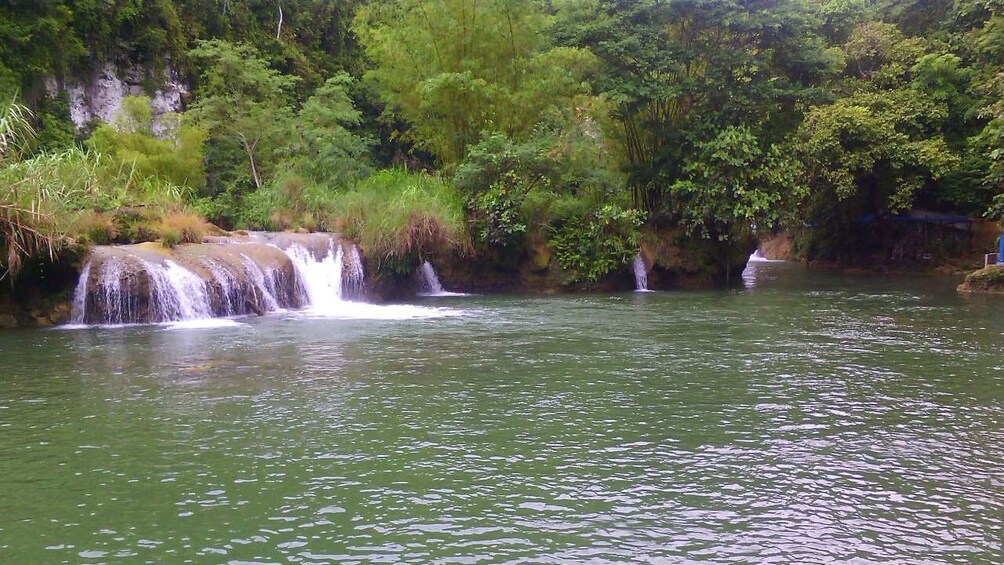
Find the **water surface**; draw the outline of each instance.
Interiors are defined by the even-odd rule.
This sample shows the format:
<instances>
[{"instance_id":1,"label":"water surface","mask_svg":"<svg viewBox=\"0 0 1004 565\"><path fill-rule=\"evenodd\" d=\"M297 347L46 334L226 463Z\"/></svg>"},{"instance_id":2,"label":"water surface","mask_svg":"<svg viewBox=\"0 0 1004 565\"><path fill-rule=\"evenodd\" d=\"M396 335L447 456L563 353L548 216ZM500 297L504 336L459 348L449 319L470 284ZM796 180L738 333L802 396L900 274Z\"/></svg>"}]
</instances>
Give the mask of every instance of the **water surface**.
<instances>
[{"instance_id":1,"label":"water surface","mask_svg":"<svg viewBox=\"0 0 1004 565\"><path fill-rule=\"evenodd\" d=\"M757 264L747 273L745 290L548 297L476 297L424 299L438 314L345 319L298 313L243 319L228 327L162 327L0 332L0 563L125 563L524 562L1001 563L1004 547L1004 301L955 295L952 280L813 274L791 265Z\"/></svg>"}]
</instances>

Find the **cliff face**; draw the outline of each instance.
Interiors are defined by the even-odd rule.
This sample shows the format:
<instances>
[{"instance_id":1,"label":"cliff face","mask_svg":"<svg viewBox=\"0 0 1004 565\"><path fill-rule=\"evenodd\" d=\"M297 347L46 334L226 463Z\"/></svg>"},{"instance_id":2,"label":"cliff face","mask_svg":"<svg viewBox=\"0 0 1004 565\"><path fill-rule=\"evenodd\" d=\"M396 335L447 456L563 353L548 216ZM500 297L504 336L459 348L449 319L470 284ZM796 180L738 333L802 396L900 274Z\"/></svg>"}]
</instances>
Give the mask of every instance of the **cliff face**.
<instances>
[{"instance_id":1,"label":"cliff face","mask_svg":"<svg viewBox=\"0 0 1004 565\"><path fill-rule=\"evenodd\" d=\"M46 95L56 97L60 91L65 91L69 98L70 118L76 128L81 129L96 120L110 123L121 110L123 97L145 95L150 96L154 114L154 129L156 134L163 130L162 117L166 114L182 110L184 98L190 89L179 77L177 72L168 64L163 71L154 71L134 66L124 68L107 63L85 76L60 81L54 77L48 77L45 81Z\"/></svg>"}]
</instances>

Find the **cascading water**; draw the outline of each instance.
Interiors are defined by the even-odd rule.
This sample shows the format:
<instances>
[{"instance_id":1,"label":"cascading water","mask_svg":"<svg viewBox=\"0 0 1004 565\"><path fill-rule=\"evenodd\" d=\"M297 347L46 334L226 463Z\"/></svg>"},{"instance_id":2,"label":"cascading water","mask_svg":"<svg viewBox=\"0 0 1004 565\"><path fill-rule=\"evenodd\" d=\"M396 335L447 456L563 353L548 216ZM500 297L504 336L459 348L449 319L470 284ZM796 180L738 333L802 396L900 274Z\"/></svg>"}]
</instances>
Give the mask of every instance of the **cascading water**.
<instances>
[{"instance_id":1,"label":"cascading water","mask_svg":"<svg viewBox=\"0 0 1004 565\"><path fill-rule=\"evenodd\" d=\"M444 288L437 275L432 265L429 261L425 261L419 266L417 274L419 281L419 290L417 294L420 296L437 297L464 296L468 294L448 291Z\"/></svg>"},{"instance_id":2,"label":"cascading water","mask_svg":"<svg viewBox=\"0 0 1004 565\"><path fill-rule=\"evenodd\" d=\"M785 262L782 260L778 260L770 259L764 256L761 250L758 248L750 255L747 262L750 263L764 263L781 262Z\"/></svg>"},{"instance_id":3,"label":"cascading water","mask_svg":"<svg viewBox=\"0 0 1004 565\"><path fill-rule=\"evenodd\" d=\"M268 275L246 255L241 254L242 262L253 297L258 298L263 305L263 311L276 311L282 309L276 298L278 294L278 285L276 284L275 271L270 271Z\"/></svg>"},{"instance_id":4,"label":"cascading water","mask_svg":"<svg viewBox=\"0 0 1004 565\"><path fill-rule=\"evenodd\" d=\"M334 311L342 302L342 284L343 254L341 246L337 246L331 240L326 254L319 260L309 249L297 244L292 245L284 251L291 259L296 270L307 303L311 308L321 311Z\"/></svg>"},{"instance_id":5,"label":"cascading water","mask_svg":"<svg viewBox=\"0 0 1004 565\"><path fill-rule=\"evenodd\" d=\"M420 287L419 292L420 295L435 296L444 294L444 289L436 274L432 264L428 261L423 261L419 268Z\"/></svg>"},{"instance_id":6,"label":"cascading water","mask_svg":"<svg viewBox=\"0 0 1004 565\"><path fill-rule=\"evenodd\" d=\"M645 261L640 252L634 258L632 262L632 268L635 279L636 287L636 292L649 292L647 278L647 269Z\"/></svg>"},{"instance_id":7,"label":"cascading water","mask_svg":"<svg viewBox=\"0 0 1004 565\"><path fill-rule=\"evenodd\" d=\"M71 318L70 323L74 325L81 325L85 323L86 300L87 294L87 287L90 277L91 261L87 261L82 270L77 284L75 288L71 309Z\"/></svg>"},{"instance_id":8,"label":"cascading water","mask_svg":"<svg viewBox=\"0 0 1004 565\"><path fill-rule=\"evenodd\" d=\"M349 301L365 295L364 265L359 249L328 234L278 234L256 233L249 236L231 236L200 245L183 245L167 251L150 245L97 246L82 270L72 303L72 325L116 325L136 323L190 322L307 307L306 312L313 316L377 319L404 319L455 314L448 310L410 306L378 306ZM198 322L184 327L202 327L208 325Z\"/></svg>"},{"instance_id":9,"label":"cascading water","mask_svg":"<svg viewBox=\"0 0 1004 565\"><path fill-rule=\"evenodd\" d=\"M346 257L346 269L343 286L343 292L346 298L360 298L364 292L365 288L365 269L357 246L352 244Z\"/></svg>"}]
</instances>

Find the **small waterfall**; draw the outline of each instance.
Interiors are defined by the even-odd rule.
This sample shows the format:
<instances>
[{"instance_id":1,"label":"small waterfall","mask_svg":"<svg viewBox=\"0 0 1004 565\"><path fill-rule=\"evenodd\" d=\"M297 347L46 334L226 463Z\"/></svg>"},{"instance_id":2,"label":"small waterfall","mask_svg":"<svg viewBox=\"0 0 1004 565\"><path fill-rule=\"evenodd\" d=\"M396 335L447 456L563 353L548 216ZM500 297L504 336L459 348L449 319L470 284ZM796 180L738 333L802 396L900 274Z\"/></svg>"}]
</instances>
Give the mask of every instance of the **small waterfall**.
<instances>
[{"instance_id":1,"label":"small waterfall","mask_svg":"<svg viewBox=\"0 0 1004 565\"><path fill-rule=\"evenodd\" d=\"M765 257L760 249L758 248L750 255L747 262L750 263L780 263L785 261L780 260L770 259Z\"/></svg>"},{"instance_id":2,"label":"small waterfall","mask_svg":"<svg viewBox=\"0 0 1004 565\"><path fill-rule=\"evenodd\" d=\"M150 278L151 292L151 309L156 308L159 322L193 320L214 317L210 304L205 281L191 271L172 261L166 259L163 265L147 261L142 261Z\"/></svg>"},{"instance_id":3,"label":"small waterfall","mask_svg":"<svg viewBox=\"0 0 1004 565\"><path fill-rule=\"evenodd\" d=\"M432 265L429 261L424 261L417 270L417 274L419 281L419 290L417 294L420 296L441 297L449 297L470 296L465 293L453 292L446 290L441 283Z\"/></svg>"},{"instance_id":4,"label":"small waterfall","mask_svg":"<svg viewBox=\"0 0 1004 565\"><path fill-rule=\"evenodd\" d=\"M649 292L647 278L647 269L645 261L640 252L634 258L632 262L632 268L635 279L636 287L636 292Z\"/></svg>"},{"instance_id":5,"label":"small waterfall","mask_svg":"<svg viewBox=\"0 0 1004 565\"><path fill-rule=\"evenodd\" d=\"M324 311L333 311L342 301L342 286L343 254L341 246L337 246L331 240L327 253L323 258L317 259L311 251L297 243L292 245L284 251L291 259L298 275L306 301L313 308Z\"/></svg>"},{"instance_id":6,"label":"small waterfall","mask_svg":"<svg viewBox=\"0 0 1004 565\"><path fill-rule=\"evenodd\" d=\"M274 271L270 271L268 275L246 255L241 254L242 261L247 278L250 284L250 290L254 297L259 299L264 311L276 311L281 309L278 301L276 297L279 294Z\"/></svg>"},{"instance_id":7,"label":"small waterfall","mask_svg":"<svg viewBox=\"0 0 1004 565\"><path fill-rule=\"evenodd\" d=\"M219 299L218 304L223 311L224 315L230 316L236 314L236 304L239 299L239 282L230 270L217 262L212 260L205 260L204 263L212 278L218 292Z\"/></svg>"},{"instance_id":8,"label":"small waterfall","mask_svg":"<svg viewBox=\"0 0 1004 565\"><path fill-rule=\"evenodd\" d=\"M420 285L419 292L420 295L434 296L441 295L445 293L444 289L436 274L432 264L428 261L423 261L419 268Z\"/></svg>"},{"instance_id":9,"label":"small waterfall","mask_svg":"<svg viewBox=\"0 0 1004 565\"><path fill-rule=\"evenodd\" d=\"M347 298L360 298L365 290L365 270L363 265L358 247L352 244L346 257L346 269L343 292Z\"/></svg>"},{"instance_id":10,"label":"small waterfall","mask_svg":"<svg viewBox=\"0 0 1004 565\"><path fill-rule=\"evenodd\" d=\"M85 317L87 294L87 289L90 276L91 262L92 261L88 260L82 270L77 284L74 291L71 309L71 318L70 323L74 325L81 325L85 323Z\"/></svg>"},{"instance_id":11,"label":"small waterfall","mask_svg":"<svg viewBox=\"0 0 1004 565\"><path fill-rule=\"evenodd\" d=\"M123 291L122 280L124 275L123 268L123 260L117 257L112 257L104 263L98 274L99 284L99 291L97 295L97 308L100 313L96 318L99 323L118 325L138 319L139 305L139 298L137 294Z\"/></svg>"}]
</instances>

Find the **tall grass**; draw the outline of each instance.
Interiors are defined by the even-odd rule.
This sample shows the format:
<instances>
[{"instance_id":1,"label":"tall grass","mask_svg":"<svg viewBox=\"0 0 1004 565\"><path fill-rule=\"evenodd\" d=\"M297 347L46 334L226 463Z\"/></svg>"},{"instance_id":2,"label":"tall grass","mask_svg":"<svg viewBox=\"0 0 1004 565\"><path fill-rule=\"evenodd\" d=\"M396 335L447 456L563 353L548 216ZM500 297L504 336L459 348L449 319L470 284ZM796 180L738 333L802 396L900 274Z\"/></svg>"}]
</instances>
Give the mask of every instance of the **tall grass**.
<instances>
[{"instance_id":1,"label":"tall grass","mask_svg":"<svg viewBox=\"0 0 1004 565\"><path fill-rule=\"evenodd\" d=\"M358 241L368 253L388 257L422 256L449 250L464 250L471 247L464 214L463 199L452 186L440 178L423 173L409 173L402 169L388 169L376 173L359 183L352 189L336 195L333 202L338 229L343 234Z\"/></svg>"},{"instance_id":2,"label":"tall grass","mask_svg":"<svg viewBox=\"0 0 1004 565\"><path fill-rule=\"evenodd\" d=\"M128 164L117 164L96 152L71 149L61 153L38 155L29 159L10 162L0 169L0 278L15 275L25 260L31 257L46 256L53 260L59 250L71 241L76 234L78 217L85 212L114 210L133 206L151 209L177 210L183 207L187 190L154 178L139 178Z\"/></svg>"},{"instance_id":3,"label":"tall grass","mask_svg":"<svg viewBox=\"0 0 1004 565\"><path fill-rule=\"evenodd\" d=\"M33 114L29 108L17 102L17 94L15 93L11 100L2 102L0 109L0 162L19 160L27 151L36 134L32 124Z\"/></svg>"}]
</instances>

